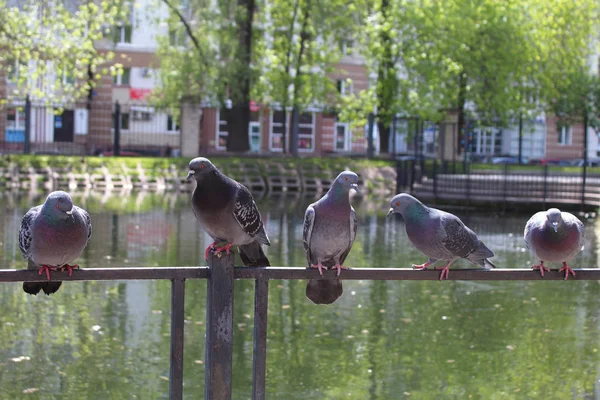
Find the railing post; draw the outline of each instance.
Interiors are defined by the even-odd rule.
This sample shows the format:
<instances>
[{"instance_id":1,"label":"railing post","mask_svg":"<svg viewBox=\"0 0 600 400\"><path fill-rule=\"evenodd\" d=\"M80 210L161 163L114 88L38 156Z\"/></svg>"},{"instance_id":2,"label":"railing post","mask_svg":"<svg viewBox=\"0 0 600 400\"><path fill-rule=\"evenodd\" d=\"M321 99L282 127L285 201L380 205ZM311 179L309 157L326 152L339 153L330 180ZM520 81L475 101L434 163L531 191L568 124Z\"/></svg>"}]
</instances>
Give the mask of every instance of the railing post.
<instances>
[{"instance_id":1,"label":"railing post","mask_svg":"<svg viewBox=\"0 0 600 400\"><path fill-rule=\"evenodd\" d=\"M183 396L183 365L184 343L184 310L185 288L185 279L179 278L171 279L171 343L169 391L169 400L182 400Z\"/></svg>"},{"instance_id":2,"label":"railing post","mask_svg":"<svg viewBox=\"0 0 600 400\"><path fill-rule=\"evenodd\" d=\"M438 183L437 179L438 167L437 159L434 159L433 164L433 168L432 175L433 183L434 201L437 201L437 193L438 189L437 185Z\"/></svg>"},{"instance_id":3,"label":"railing post","mask_svg":"<svg viewBox=\"0 0 600 400\"><path fill-rule=\"evenodd\" d=\"M24 154L30 154L31 140L31 102L28 94L25 101L25 118L24 141Z\"/></svg>"},{"instance_id":4,"label":"railing post","mask_svg":"<svg viewBox=\"0 0 600 400\"><path fill-rule=\"evenodd\" d=\"M121 119L121 112L120 105L117 100L115 104L114 122L114 126L113 149L113 156L120 156L120 141Z\"/></svg>"},{"instance_id":5,"label":"railing post","mask_svg":"<svg viewBox=\"0 0 600 400\"><path fill-rule=\"evenodd\" d=\"M265 278L255 280L255 300L254 323L253 379L253 389L252 400L264 400L266 391L266 367L267 333L268 294L268 280Z\"/></svg>"},{"instance_id":6,"label":"railing post","mask_svg":"<svg viewBox=\"0 0 600 400\"><path fill-rule=\"evenodd\" d=\"M548 170L548 166L546 163L544 166L544 171L543 190L543 204L544 204L543 208L545 209L546 208L547 190Z\"/></svg>"},{"instance_id":7,"label":"railing post","mask_svg":"<svg viewBox=\"0 0 600 400\"><path fill-rule=\"evenodd\" d=\"M232 374L233 330L234 262L233 254L226 255L222 253L217 257L211 249L208 260L209 274L207 285L206 350L205 383L205 399L216 400L230 400L232 396Z\"/></svg>"}]
</instances>

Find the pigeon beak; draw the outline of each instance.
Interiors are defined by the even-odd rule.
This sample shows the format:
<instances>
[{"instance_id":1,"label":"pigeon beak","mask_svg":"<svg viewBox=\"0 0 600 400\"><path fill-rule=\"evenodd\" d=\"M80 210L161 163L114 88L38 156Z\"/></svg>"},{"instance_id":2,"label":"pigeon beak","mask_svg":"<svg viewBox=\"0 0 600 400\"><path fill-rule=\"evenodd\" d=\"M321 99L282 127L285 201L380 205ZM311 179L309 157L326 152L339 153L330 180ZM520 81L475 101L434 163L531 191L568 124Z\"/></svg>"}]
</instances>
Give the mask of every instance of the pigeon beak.
<instances>
[{"instance_id":1,"label":"pigeon beak","mask_svg":"<svg viewBox=\"0 0 600 400\"><path fill-rule=\"evenodd\" d=\"M555 232L557 232L558 226L558 222L552 222L552 226Z\"/></svg>"},{"instance_id":2,"label":"pigeon beak","mask_svg":"<svg viewBox=\"0 0 600 400\"><path fill-rule=\"evenodd\" d=\"M189 171L186 178L187 181L191 181L189 180L194 176L195 172L194 170L189 170Z\"/></svg>"},{"instance_id":3,"label":"pigeon beak","mask_svg":"<svg viewBox=\"0 0 600 400\"><path fill-rule=\"evenodd\" d=\"M394 212L393 208L390 208L386 216L386 218L389 218Z\"/></svg>"},{"instance_id":4,"label":"pigeon beak","mask_svg":"<svg viewBox=\"0 0 600 400\"><path fill-rule=\"evenodd\" d=\"M359 195L360 193L360 192L357 184L355 183L353 184L351 184L351 188L355 190Z\"/></svg>"}]
</instances>

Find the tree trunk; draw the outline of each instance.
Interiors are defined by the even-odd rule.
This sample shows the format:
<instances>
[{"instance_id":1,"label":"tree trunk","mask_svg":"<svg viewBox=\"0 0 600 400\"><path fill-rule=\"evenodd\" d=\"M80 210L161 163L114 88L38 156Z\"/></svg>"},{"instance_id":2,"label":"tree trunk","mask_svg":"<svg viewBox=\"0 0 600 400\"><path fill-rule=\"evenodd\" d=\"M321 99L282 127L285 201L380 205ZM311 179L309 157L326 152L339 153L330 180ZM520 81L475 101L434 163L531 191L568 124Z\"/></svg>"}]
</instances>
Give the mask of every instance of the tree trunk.
<instances>
[{"instance_id":1,"label":"tree trunk","mask_svg":"<svg viewBox=\"0 0 600 400\"><path fill-rule=\"evenodd\" d=\"M461 151L467 151L468 146L466 134L465 119L464 110L466 98L466 77L462 71L459 77L459 88L457 109L458 111L458 118L457 129L458 127L457 144L458 154L461 154ZM461 146L461 140L465 142Z\"/></svg>"},{"instance_id":2,"label":"tree trunk","mask_svg":"<svg viewBox=\"0 0 600 400\"><path fill-rule=\"evenodd\" d=\"M397 80L394 60L392 54L392 47L394 43L387 30L382 29L380 35L380 42L383 48L383 56L378 68L378 80L376 89L377 97L377 115L379 133L380 149L380 153L389 153L389 129L392 113L391 108L397 95ZM387 21L390 2L389 0L382 0L381 5L381 11L384 21Z\"/></svg>"},{"instance_id":3,"label":"tree trunk","mask_svg":"<svg viewBox=\"0 0 600 400\"><path fill-rule=\"evenodd\" d=\"M255 11L255 0L237 0L238 8L244 9L245 13L238 13L236 20L238 32L238 54L239 66L235 77L237 92L234 96L232 109L226 112L228 131L227 150L237 152L245 152L250 150L249 131L250 114L249 107L250 103L251 75L252 43L252 33L253 19Z\"/></svg>"}]
</instances>

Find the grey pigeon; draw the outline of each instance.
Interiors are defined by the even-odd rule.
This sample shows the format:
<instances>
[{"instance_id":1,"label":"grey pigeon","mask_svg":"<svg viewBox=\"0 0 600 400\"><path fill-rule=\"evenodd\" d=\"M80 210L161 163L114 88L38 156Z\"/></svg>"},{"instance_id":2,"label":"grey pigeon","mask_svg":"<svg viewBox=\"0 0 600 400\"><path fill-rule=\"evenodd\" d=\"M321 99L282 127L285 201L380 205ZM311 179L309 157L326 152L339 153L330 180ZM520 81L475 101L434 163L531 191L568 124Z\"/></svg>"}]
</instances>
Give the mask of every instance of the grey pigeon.
<instances>
[{"instance_id":1,"label":"grey pigeon","mask_svg":"<svg viewBox=\"0 0 600 400\"><path fill-rule=\"evenodd\" d=\"M349 170L339 174L326 194L318 201L308 206L305 215L303 233L303 241L309 267L318 268L321 275L323 269L335 268L339 277L342 268L342 264L349 253L356 237L357 225L356 213L350 204L349 195L349 190L354 189L358 191L358 176ZM312 279L307 283L306 296L316 304L331 304L341 296L343 292L342 282L338 279L334 280L320 280Z\"/></svg>"},{"instance_id":2,"label":"grey pigeon","mask_svg":"<svg viewBox=\"0 0 600 400\"><path fill-rule=\"evenodd\" d=\"M584 225L578 218L567 212L562 212L558 209L552 208L544 212L539 212L533 215L528 221L524 230L524 239L528 248L534 256L540 260L540 265L532 265L532 269L539 270L542 277L544 276L544 272L550 269L544 266L544 261L555 262L562 262L563 265L559 272L565 271L565 281L571 273L575 277L575 273L566 261L576 256L583 248L585 240L584 235Z\"/></svg>"},{"instance_id":3,"label":"grey pigeon","mask_svg":"<svg viewBox=\"0 0 600 400\"><path fill-rule=\"evenodd\" d=\"M41 290L49 296L61 287L62 281L50 281L50 271L56 271L59 267L62 271L67 270L70 277L73 269L79 268L79 265L69 265L81 255L92 234L91 216L83 209L73 205L72 199L68 193L61 191L56 191L49 194L44 204L33 207L23 217L19 233L19 245L24 258L28 261L28 269L38 269L39 274L45 273L50 282L23 282L23 290L27 293L35 295Z\"/></svg>"},{"instance_id":4,"label":"grey pigeon","mask_svg":"<svg viewBox=\"0 0 600 400\"><path fill-rule=\"evenodd\" d=\"M414 269L426 270L428 266L435 264L439 260L445 260L446 264L441 271L440 280L448 278L450 265L460 258L466 259L473 264L487 268L496 268L488 259L494 256L493 252L482 243L474 232L470 229L455 215L433 208L428 207L409 194L401 193L392 198L388 216L395 212L403 215L406 231L409 239L416 248L430 259L422 265L413 265Z\"/></svg>"},{"instance_id":5,"label":"grey pigeon","mask_svg":"<svg viewBox=\"0 0 600 400\"><path fill-rule=\"evenodd\" d=\"M207 158L197 157L190 161L187 179L194 179L197 184L192 196L192 208L199 222L214 241L205 251L205 258L208 259L208 253L212 248L218 253L222 251L229 253L231 245L237 246L243 263L247 266L270 266L269 261L263 251L261 245L271 245L264 228L260 213L249 190L243 185L223 174ZM222 248L217 245L222 242L227 242Z\"/></svg>"}]
</instances>

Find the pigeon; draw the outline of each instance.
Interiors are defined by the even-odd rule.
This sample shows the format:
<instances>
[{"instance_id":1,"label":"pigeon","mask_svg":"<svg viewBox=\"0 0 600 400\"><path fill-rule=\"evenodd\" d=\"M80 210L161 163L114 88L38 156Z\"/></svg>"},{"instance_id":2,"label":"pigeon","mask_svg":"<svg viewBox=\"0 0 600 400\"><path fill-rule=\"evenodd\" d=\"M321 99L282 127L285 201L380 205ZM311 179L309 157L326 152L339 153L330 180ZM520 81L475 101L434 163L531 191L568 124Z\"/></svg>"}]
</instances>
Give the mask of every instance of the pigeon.
<instances>
[{"instance_id":1,"label":"pigeon","mask_svg":"<svg viewBox=\"0 0 600 400\"><path fill-rule=\"evenodd\" d=\"M47 295L54 293L59 289L62 283L61 281L50 281L50 271L56 271L58 267L62 271L67 270L70 277L73 270L80 266L70 264L81 255L91 236L92 232L91 218L87 211L74 205L70 195L62 191L56 191L49 194L44 204L33 207L23 217L19 233L19 246L24 258L28 261L28 269L37 269L41 276L44 272L49 282L23 282L23 290L29 294L36 295L41 290Z\"/></svg>"},{"instance_id":2,"label":"pigeon","mask_svg":"<svg viewBox=\"0 0 600 400\"><path fill-rule=\"evenodd\" d=\"M562 262L562 267L559 271L565 271L565 275L564 280L567 280L571 273L575 278L575 273L571 267L567 264L567 260L569 260L578 254L583 248L585 240L584 233L584 225L577 217L567 212L562 212L556 208L551 208L546 211L539 212L533 215L528 221L524 230L524 239L528 248L534 256L540 260L540 264L532 266L532 270L539 270L542 277L545 271L551 270L543 265L545 261L554 262Z\"/></svg>"},{"instance_id":3,"label":"pigeon","mask_svg":"<svg viewBox=\"0 0 600 400\"><path fill-rule=\"evenodd\" d=\"M350 204L349 195L350 188L358 191L358 176L354 172L346 171L339 174L332 184L328 192L318 201L308 206L305 215L303 230L303 241L309 267L318 268L320 274L323 275L323 269L336 268L338 277L342 269L347 269L341 265L349 253L356 237L357 225L356 213ZM321 280L312 279L307 283L306 295L314 304L331 304L343 294L342 282L338 280Z\"/></svg>"},{"instance_id":4,"label":"pigeon","mask_svg":"<svg viewBox=\"0 0 600 400\"><path fill-rule=\"evenodd\" d=\"M496 268L488 259L494 256L493 252L482 243L474 232L470 229L455 215L433 208L428 207L409 194L401 193L392 198L388 216L394 213L400 213L404 219L406 232L411 243L420 251L430 259L421 265L413 265L413 269L425 270L439 260L444 260L447 264L441 269L440 280L448 278L450 265L460 258L466 259L473 264L486 268Z\"/></svg>"},{"instance_id":5,"label":"pigeon","mask_svg":"<svg viewBox=\"0 0 600 400\"><path fill-rule=\"evenodd\" d=\"M249 190L243 185L223 174L206 158L198 157L190 160L187 180L195 179L197 185L192 196L192 208L199 222L214 241L205 251L205 259L209 260L208 255L211 249L218 253L225 251L228 255L233 244L238 247L240 256L244 265L254 267L270 265L269 261L262 249L261 245L271 245L263 225L260 213ZM217 246L223 242L227 243L223 246Z\"/></svg>"}]
</instances>

